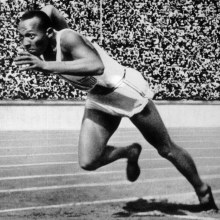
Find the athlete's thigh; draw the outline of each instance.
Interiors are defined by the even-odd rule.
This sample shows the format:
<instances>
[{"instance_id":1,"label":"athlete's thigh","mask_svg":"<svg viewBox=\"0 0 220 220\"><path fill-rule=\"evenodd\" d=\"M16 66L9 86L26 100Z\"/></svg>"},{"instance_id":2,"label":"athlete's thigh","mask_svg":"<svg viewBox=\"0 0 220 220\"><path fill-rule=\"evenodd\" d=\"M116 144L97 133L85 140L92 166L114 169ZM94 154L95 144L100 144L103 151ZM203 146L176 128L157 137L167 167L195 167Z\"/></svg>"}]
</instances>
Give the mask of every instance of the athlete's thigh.
<instances>
[{"instance_id":1,"label":"athlete's thigh","mask_svg":"<svg viewBox=\"0 0 220 220\"><path fill-rule=\"evenodd\" d=\"M118 127L120 123L121 119L120 117L110 115L100 111L92 109L85 109L85 111L82 123L79 140L79 158L82 159L86 160L93 161L99 158L102 154L103 150L107 143L109 139Z\"/></svg>"},{"instance_id":2,"label":"athlete's thigh","mask_svg":"<svg viewBox=\"0 0 220 220\"><path fill-rule=\"evenodd\" d=\"M163 146L167 146L168 143L170 143L170 138L167 130L153 102L154 101L149 100L148 104L145 107L141 113L134 115L131 119L131 120L134 124L141 132L147 141L155 147L158 148Z\"/></svg>"}]
</instances>

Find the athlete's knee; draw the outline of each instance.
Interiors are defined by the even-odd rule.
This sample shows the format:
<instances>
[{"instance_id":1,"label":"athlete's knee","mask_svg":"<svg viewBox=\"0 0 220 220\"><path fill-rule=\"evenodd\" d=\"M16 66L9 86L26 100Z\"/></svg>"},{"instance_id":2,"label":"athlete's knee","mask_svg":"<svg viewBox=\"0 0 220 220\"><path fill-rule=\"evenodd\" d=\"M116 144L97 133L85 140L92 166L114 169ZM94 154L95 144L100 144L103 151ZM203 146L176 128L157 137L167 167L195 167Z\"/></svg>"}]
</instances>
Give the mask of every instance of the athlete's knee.
<instances>
[{"instance_id":1,"label":"athlete's knee","mask_svg":"<svg viewBox=\"0 0 220 220\"><path fill-rule=\"evenodd\" d=\"M171 142L167 142L169 143L166 143L157 147L157 150L160 156L162 156L164 158L171 160L175 157L175 145Z\"/></svg>"},{"instance_id":2,"label":"athlete's knee","mask_svg":"<svg viewBox=\"0 0 220 220\"><path fill-rule=\"evenodd\" d=\"M79 163L80 167L85 170L88 171L93 171L97 169L97 166L95 164L91 163Z\"/></svg>"},{"instance_id":3,"label":"athlete's knee","mask_svg":"<svg viewBox=\"0 0 220 220\"><path fill-rule=\"evenodd\" d=\"M164 150L158 150L159 155L164 158L168 158L167 159L172 157L172 152L171 151L167 149L162 149Z\"/></svg>"},{"instance_id":4,"label":"athlete's knee","mask_svg":"<svg viewBox=\"0 0 220 220\"><path fill-rule=\"evenodd\" d=\"M79 164L82 169L89 171L93 171L97 169L97 164L96 162L89 159L85 159L81 158L80 160L79 158Z\"/></svg>"}]
</instances>

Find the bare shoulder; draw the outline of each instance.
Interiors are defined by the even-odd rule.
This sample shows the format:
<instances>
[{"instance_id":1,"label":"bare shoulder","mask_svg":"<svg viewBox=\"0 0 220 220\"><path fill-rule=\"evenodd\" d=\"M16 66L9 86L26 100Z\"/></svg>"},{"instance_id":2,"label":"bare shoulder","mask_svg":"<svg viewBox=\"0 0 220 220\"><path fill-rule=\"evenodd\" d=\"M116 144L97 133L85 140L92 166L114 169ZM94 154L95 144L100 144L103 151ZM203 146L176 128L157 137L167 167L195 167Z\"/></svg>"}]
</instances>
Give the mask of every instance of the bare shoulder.
<instances>
[{"instance_id":1,"label":"bare shoulder","mask_svg":"<svg viewBox=\"0 0 220 220\"><path fill-rule=\"evenodd\" d=\"M63 30L60 37L60 41L61 49L63 53L70 54L74 57L94 57L95 54L98 58L98 54L96 50L92 44L87 38L80 34L70 29L66 29L64 30Z\"/></svg>"},{"instance_id":2,"label":"bare shoulder","mask_svg":"<svg viewBox=\"0 0 220 220\"><path fill-rule=\"evenodd\" d=\"M62 32L60 40L61 46L64 50L68 50L80 45L83 44L84 40L84 37L75 31L70 29L66 29Z\"/></svg>"}]
</instances>

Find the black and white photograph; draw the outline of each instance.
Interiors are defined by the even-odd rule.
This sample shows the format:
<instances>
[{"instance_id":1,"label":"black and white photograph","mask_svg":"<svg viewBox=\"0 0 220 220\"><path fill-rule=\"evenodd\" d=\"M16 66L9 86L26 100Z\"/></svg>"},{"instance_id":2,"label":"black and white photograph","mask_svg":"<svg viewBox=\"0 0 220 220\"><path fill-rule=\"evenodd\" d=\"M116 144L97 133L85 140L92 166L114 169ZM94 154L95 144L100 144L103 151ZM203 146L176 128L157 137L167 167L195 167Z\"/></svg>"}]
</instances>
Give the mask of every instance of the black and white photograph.
<instances>
[{"instance_id":1,"label":"black and white photograph","mask_svg":"<svg viewBox=\"0 0 220 220\"><path fill-rule=\"evenodd\" d=\"M220 0L45 0L0 0L0 185L0 220L182 220L220 220L220 30Z\"/></svg>"}]
</instances>

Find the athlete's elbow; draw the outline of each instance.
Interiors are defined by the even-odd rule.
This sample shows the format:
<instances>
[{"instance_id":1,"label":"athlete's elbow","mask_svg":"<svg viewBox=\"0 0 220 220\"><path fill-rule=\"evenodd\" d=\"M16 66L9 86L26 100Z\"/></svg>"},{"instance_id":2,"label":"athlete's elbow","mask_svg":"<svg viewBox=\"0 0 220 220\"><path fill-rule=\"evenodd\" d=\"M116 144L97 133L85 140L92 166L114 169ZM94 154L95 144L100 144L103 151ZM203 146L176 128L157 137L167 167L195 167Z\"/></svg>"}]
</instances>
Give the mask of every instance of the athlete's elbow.
<instances>
[{"instance_id":1,"label":"athlete's elbow","mask_svg":"<svg viewBox=\"0 0 220 220\"><path fill-rule=\"evenodd\" d=\"M102 75L104 71L105 68L104 65L100 59L92 58L94 59L90 59L86 61L87 63L88 64L84 67L86 68L85 70L90 73L94 75Z\"/></svg>"},{"instance_id":2,"label":"athlete's elbow","mask_svg":"<svg viewBox=\"0 0 220 220\"><path fill-rule=\"evenodd\" d=\"M97 71L97 75L102 75L104 73L104 69L105 69L103 65L101 68L100 66L98 70Z\"/></svg>"},{"instance_id":3,"label":"athlete's elbow","mask_svg":"<svg viewBox=\"0 0 220 220\"><path fill-rule=\"evenodd\" d=\"M99 63L97 66L96 71L97 76L98 75L102 75L104 72L105 67L104 67L103 63Z\"/></svg>"}]
</instances>

